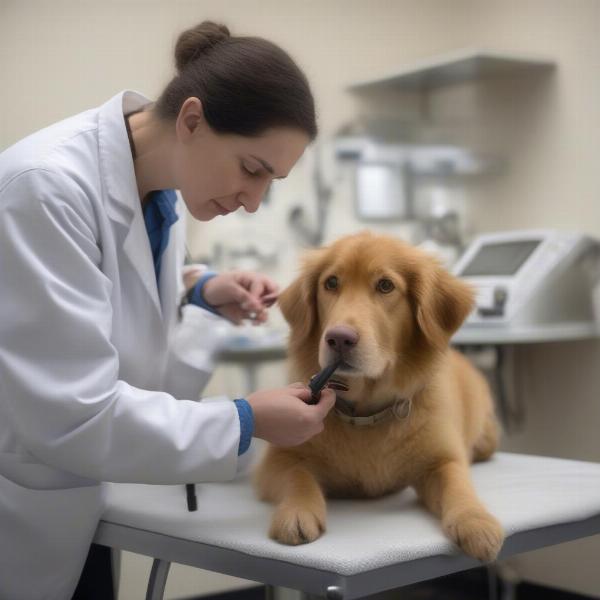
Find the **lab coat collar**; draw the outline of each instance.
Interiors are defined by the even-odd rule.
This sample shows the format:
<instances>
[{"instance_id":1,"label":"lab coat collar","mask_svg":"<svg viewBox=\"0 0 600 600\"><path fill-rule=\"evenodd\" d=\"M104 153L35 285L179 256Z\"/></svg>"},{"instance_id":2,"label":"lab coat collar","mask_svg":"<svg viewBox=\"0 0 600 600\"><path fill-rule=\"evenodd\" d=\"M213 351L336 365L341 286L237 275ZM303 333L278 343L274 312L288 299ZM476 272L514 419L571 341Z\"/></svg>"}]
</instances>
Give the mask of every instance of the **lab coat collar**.
<instances>
[{"instance_id":1,"label":"lab coat collar","mask_svg":"<svg viewBox=\"0 0 600 600\"><path fill-rule=\"evenodd\" d=\"M140 109L152 101L137 92L125 91L113 97L100 108L98 130L101 177L106 186L106 210L109 218L122 227L124 232L123 248L131 263L140 276L144 286L160 316L162 313L152 255L144 220L136 180L133 160L124 120L124 115Z\"/></svg>"},{"instance_id":2,"label":"lab coat collar","mask_svg":"<svg viewBox=\"0 0 600 600\"><path fill-rule=\"evenodd\" d=\"M106 208L109 217L113 220L128 226L134 217L135 208L141 208L135 174L134 165L124 120L124 115L140 109L152 101L137 92L125 91L113 97L100 108L98 133L101 174L110 200Z\"/></svg>"}]
</instances>

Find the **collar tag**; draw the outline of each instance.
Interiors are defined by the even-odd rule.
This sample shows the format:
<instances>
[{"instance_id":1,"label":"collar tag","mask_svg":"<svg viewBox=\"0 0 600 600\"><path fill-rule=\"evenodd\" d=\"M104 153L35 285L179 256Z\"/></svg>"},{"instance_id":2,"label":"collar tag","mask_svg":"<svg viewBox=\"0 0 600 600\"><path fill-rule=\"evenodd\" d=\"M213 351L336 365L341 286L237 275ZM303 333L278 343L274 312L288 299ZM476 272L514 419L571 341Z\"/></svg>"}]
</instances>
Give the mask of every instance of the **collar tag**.
<instances>
[{"instance_id":1,"label":"collar tag","mask_svg":"<svg viewBox=\"0 0 600 600\"><path fill-rule=\"evenodd\" d=\"M392 408L392 411L395 417L399 420L407 418L410 414L412 405L412 399L408 398L409 399L397 399Z\"/></svg>"}]
</instances>

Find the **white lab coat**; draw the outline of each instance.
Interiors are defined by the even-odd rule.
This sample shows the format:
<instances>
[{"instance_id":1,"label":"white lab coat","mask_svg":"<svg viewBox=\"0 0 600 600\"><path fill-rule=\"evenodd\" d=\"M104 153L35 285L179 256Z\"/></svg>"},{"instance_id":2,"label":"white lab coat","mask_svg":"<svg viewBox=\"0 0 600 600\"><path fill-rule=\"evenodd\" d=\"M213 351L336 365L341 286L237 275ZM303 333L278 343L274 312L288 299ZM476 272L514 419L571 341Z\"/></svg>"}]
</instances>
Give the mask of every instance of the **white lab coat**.
<instances>
[{"instance_id":1,"label":"white lab coat","mask_svg":"<svg viewBox=\"0 0 600 600\"><path fill-rule=\"evenodd\" d=\"M182 324L177 322L176 307L182 291L180 222L174 226L162 262L159 290L143 218L123 115L149 102L135 92L123 92L102 105L33 134L0 154L0 599L70 599L103 508L103 482L132 482L159 484L231 480L236 474L240 430L237 410L230 400L194 403L209 376L213 340L208 338L212 316L196 307L186 307ZM194 335L184 328L196 325L198 348L193 348ZM185 491L182 487L182 510L186 510ZM177 342L189 352L183 356Z\"/></svg>"}]
</instances>

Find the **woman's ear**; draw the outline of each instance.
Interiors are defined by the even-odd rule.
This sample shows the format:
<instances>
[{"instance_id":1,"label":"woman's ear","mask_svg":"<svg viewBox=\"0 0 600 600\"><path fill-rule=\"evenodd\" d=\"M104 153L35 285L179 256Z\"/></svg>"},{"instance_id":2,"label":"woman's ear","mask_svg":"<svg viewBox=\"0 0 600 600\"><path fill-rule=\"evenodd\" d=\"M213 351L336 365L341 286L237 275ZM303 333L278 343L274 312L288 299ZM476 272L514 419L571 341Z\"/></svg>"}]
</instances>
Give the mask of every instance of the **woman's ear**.
<instances>
[{"instance_id":1,"label":"woman's ear","mask_svg":"<svg viewBox=\"0 0 600 600\"><path fill-rule=\"evenodd\" d=\"M310 252L305 256L299 276L279 295L278 303L284 317L289 324L291 329L290 343L297 345L302 345L308 340L318 322L317 305L317 289L323 254L323 249Z\"/></svg>"},{"instance_id":2,"label":"woman's ear","mask_svg":"<svg viewBox=\"0 0 600 600\"><path fill-rule=\"evenodd\" d=\"M467 284L448 272L432 259L426 267L413 270L409 280L409 293L412 297L416 319L419 328L427 340L435 347L439 349L445 348L453 334L462 324L472 310L474 303L474 292Z\"/></svg>"},{"instance_id":3,"label":"woman's ear","mask_svg":"<svg viewBox=\"0 0 600 600\"><path fill-rule=\"evenodd\" d=\"M203 106L201 100L195 97L190 97L186 99L182 105L175 123L175 130L180 140L187 143L194 135L198 135L198 131L206 130L208 125L204 116Z\"/></svg>"}]
</instances>

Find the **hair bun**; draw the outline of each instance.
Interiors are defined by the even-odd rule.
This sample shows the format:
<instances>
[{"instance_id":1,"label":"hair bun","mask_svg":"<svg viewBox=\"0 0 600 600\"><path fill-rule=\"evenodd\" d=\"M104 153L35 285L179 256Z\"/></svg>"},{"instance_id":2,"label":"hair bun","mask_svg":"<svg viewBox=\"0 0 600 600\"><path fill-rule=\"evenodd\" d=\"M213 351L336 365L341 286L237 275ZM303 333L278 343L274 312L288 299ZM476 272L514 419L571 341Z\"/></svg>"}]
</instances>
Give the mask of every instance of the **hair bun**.
<instances>
[{"instance_id":1,"label":"hair bun","mask_svg":"<svg viewBox=\"0 0 600 600\"><path fill-rule=\"evenodd\" d=\"M180 72L189 64L208 50L230 38L230 33L228 28L224 25L220 25L210 21L205 21L200 24L183 32L178 38L175 49L175 61L178 72Z\"/></svg>"}]
</instances>

